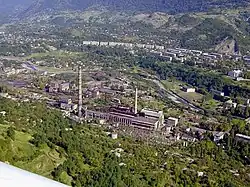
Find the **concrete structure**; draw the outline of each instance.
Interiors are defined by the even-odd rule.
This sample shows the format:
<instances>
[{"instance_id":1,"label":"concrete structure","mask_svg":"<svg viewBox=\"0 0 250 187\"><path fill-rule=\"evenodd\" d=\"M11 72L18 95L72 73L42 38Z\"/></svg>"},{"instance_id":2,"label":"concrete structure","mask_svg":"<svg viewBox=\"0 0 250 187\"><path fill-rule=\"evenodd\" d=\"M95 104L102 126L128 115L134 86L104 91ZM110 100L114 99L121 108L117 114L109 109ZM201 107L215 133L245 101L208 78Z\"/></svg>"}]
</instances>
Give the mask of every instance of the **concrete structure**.
<instances>
[{"instance_id":1,"label":"concrete structure","mask_svg":"<svg viewBox=\"0 0 250 187\"><path fill-rule=\"evenodd\" d=\"M99 94L103 94L107 96L107 95L112 96L114 96L116 92L117 91L112 90L108 88L100 88L99 90Z\"/></svg>"},{"instance_id":2,"label":"concrete structure","mask_svg":"<svg viewBox=\"0 0 250 187\"><path fill-rule=\"evenodd\" d=\"M160 55L160 59L164 61L171 62L173 59L173 57L169 56L162 55L161 57Z\"/></svg>"},{"instance_id":3,"label":"concrete structure","mask_svg":"<svg viewBox=\"0 0 250 187\"><path fill-rule=\"evenodd\" d=\"M231 99L229 100L224 103L224 107L225 109L236 108L237 107L237 103L233 102Z\"/></svg>"},{"instance_id":4,"label":"concrete structure","mask_svg":"<svg viewBox=\"0 0 250 187\"><path fill-rule=\"evenodd\" d=\"M246 99L246 103L245 101L246 105L250 105L250 99Z\"/></svg>"},{"instance_id":5,"label":"concrete structure","mask_svg":"<svg viewBox=\"0 0 250 187\"><path fill-rule=\"evenodd\" d=\"M8 98L7 97L9 96L8 93L0 93L0 97Z\"/></svg>"},{"instance_id":6,"label":"concrete structure","mask_svg":"<svg viewBox=\"0 0 250 187\"><path fill-rule=\"evenodd\" d=\"M59 86L59 91L64 92L71 90L70 89L70 83L64 82L66 83L61 83Z\"/></svg>"},{"instance_id":7,"label":"concrete structure","mask_svg":"<svg viewBox=\"0 0 250 187\"><path fill-rule=\"evenodd\" d=\"M216 58L221 59L223 58L223 55L219 53L211 53L210 55L216 56Z\"/></svg>"},{"instance_id":8,"label":"concrete structure","mask_svg":"<svg viewBox=\"0 0 250 187\"><path fill-rule=\"evenodd\" d=\"M85 117L88 119L105 119L107 122L117 124L117 123L122 125L124 126L128 126L140 129L148 130L152 131L156 129L159 125L159 121L156 119L146 118L142 116L136 116L132 114L126 114L122 112L101 112L97 111L85 110Z\"/></svg>"},{"instance_id":9,"label":"concrete structure","mask_svg":"<svg viewBox=\"0 0 250 187\"><path fill-rule=\"evenodd\" d=\"M116 133L112 133L111 136L112 139L117 139L118 138L118 134Z\"/></svg>"},{"instance_id":10,"label":"concrete structure","mask_svg":"<svg viewBox=\"0 0 250 187\"><path fill-rule=\"evenodd\" d=\"M240 55L233 55L232 58L234 61L238 61L242 60L242 56ZM249 58L249 60L250 60L250 59Z\"/></svg>"},{"instance_id":11,"label":"concrete structure","mask_svg":"<svg viewBox=\"0 0 250 187\"><path fill-rule=\"evenodd\" d=\"M163 56L168 56L174 58L178 57L177 56L177 54L175 53L169 52L165 52L164 51Z\"/></svg>"},{"instance_id":12,"label":"concrete structure","mask_svg":"<svg viewBox=\"0 0 250 187\"><path fill-rule=\"evenodd\" d=\"M237 139L235 140L242 141L249 143L250 141L250 136L248 136L241 134L236 134L235 138Z\"/></svg>"},{"instance_id":13,"label":"concrete structure","mask_svg":"<svg viewBox=\"0 0 250 187\"><path fill-rule=\"evenodd\" d=\"M169 117L167 120L167 124L171 126L176 127L176 125L177 125L179 120L177 118Z\"/></svg>"},{"instance_id":14,"label":"concrete structure","mask_svg":"<svg viewBox=\"0 0 250 187\"><path fill-rule=\"evenodd\" d=\"M150 49L154 49L156 47L153 45L145 45L145 48Z\"/></svg>"},{"instance_id":15,"label":"concrete structure","mask_svg":"<svg viewBox=\"0 0 250 187\"><path fill-rule=\"evenodd\" d=\"M189 142L195 142L197 139L187 134L183 134L181 137L182 140ZM186 143L185 145L187 145Z\"/></svg>"},{"instance_id":16,"label":"concrete structure","mask_svg":"<svg viewBox=\"0 0 250 187\"><path fill-rule=\"evenodd\" d=\"M52 93L57 93L59 90L59 83L54 81L55 82L51 82L49 86L49 92Z\"/></svg>"},{"instance_id":17,"label":"concrete structure","mask_svg":"<svg viewBox=\"0 0 250 187\"><path fill-rule=\"evenodd\" d=\"M165 125L161 128L161 131L169 134L171 132L172 128L172 126L171 126L167 124Z\"/></svg>"},{"instance_id":18,"label":"concrete structure","mask_svg":"<svg viewBox=\"0 0 250 187\"><path fill-rule=\"evenodd\" d=\"M114 47L118 44L115 42L109 42L109 46Z\"/></svg>"},{"instance_id":19,"label":"concrete structure","mask_svg":"<svg viewBox=\"0 0 250 187\"><path fill-rule=\"evenodd\" d=\"M169 48L165 50L168 52L173 53L177 55L181 53L181 51L177 49L173 49Z\"/></svg>"},{"instance_id":20,"label":"concrete structure","mask_svg":"<svg viewBox=\"0 0 250 187\"><path fill-rule=\"evenodd\" d=\"M72 103L72 99L70 98L62 98L58 101L61 103L73 104Z\"/></svg>"},{"instance_id":21,"label":"concrete structure","mask_svg":"<svg viewBox=\"0 0 250 187\"><path fill-rule=\"evenodd\" d=\"M203 59L206 60L211 60L212 61L217 59L217 56L215 55L210 54L206 53L203 53Z\"/></svg>"},{"instance_id":22,"label":"concrete structure","mask_svg":"<svg viewBox=\"0 0 250 187\"><path fill-rule=\"evenodd\" d=\"M145 48L145 44L136 44L136 47L141 48Z\"/></svg>"},{"instance_id":23,"label":"concrete structure","mask_svg":"<svg viewBox=\"0 0 250 187\"><path fill-rule=\"evenodd\" d=\"M162 127L164 123L164 116L163 111L156 111L148 109L142 109L141 112L142 113L145 115L145 118L153 119L158 120L159 123L157 129Z\"/></svg>"},{"instance_id":24,"label":"concrete structure","mask_svg":"<svg viewBox=\"0 0 250 187\"><path fill-rule=\"evenodd\" d=\"M100 46L108 46L109 44L109 42L100 42Z\"/></svg>"},{"instance_id":25,"label":"concrete structure","mask_svg":"<svg viewBox=\"0 0 250 187\"><path fill-rule=\"evenodd\" d=\"M217 90L211 89L211 92L215 95L221 96L225 96L224 92L219 91Z\"/></svg>"},{"instance_id":26,"label":"concrete structure","mask_svg":"<svg viewBox=\"0 0 250 187\"><path fill-rule=\"evenodd\" d=\"M225 132L214 132L213 134L214 138L214 142L217 142L223 139L224 138Z\"/></svg>"},{"instance_id":27,"label":"concrete structure","mask_svg":"<svg viewBox=\"0 0 250 187\"><path fill-rule=\"evenodd\" d=\"M240 70L232 70L234 71L230 71L228 72L228 76L229 76L233 78L237 78L241 76L242 75L242 71Z\"/></svg>"},{"instance_id":28,"label":"concrete structure","mask_svg":"<svg viewBox=\"0 0 250 187\"><path fill-rule=\"evenodd\" d=\"M187 54L189 54L191 51L189 49L181 48L175 48L178 50L182 53Z\"/></svg>"},{"instance_id":29,"label":"concrete structure","mask_svg":"<svg viewBox=\"0 0 250 187\"><path fill-rule=\"evenodd\" d=\"M155 45L155 49L160 50L164 50L164 46L161 46Z\"/></svg>"},{"instance_id":30,"label":"concrete structure","mask_svg":"<svg viewBox=\"0 0 250 187\"><path fill-rule=\"evenodd\" d=\"M77 110L77 106L78 107L76 104L70 103L60 103L60 108L63 110L70 111L71 112Z\"/></svg>"},{"instance_id":31,"label":"concrete structure","mask_svg":"<svg viewBox=\"0 0 250 187\"><path fill-rule=\"evenodd\" d=\"M86 45L91 45L91 41L83 41L83 43L81 44Z\"/></svg>"},{"instance_id":32,"label":"concrete structure","mask_svg":"<svg viewBox=\"0 0 250 187\"><path fill-rule=\"evenodd\" d=\"M199 56L204 52L197 50L191 50L191 53L197 56Z\"/></svg>"},{"instance_id":33,"label":"concrete structure","mask_svg":"<svg viewBox=\"0 0 250 187\"><path fill-rule=\"evenodd\" d=\"M245 120L246 124L250 124L250 117L246 119Z\"/></svg>"},{"instance_id":34,"label":"concrete structure","mask_svg":"<svg viewBox=\"0 0 250 187\"><path fill-rule=\"evenodd\" d=\"M188 87L184 87L181 89L185 92L190 93L194 93L196 91L195 88Z\"/></svg>"},{"instance_id":35,"label":"concrete structure","mask_svg":"<svg viewBox=\"0 0 250 187\"><path fill-rule=\"evenodd\" d=\"M134 111L136 115L138 111L137 110L138 100L137 102L138 96L138 90L139 89L135 88L135 101L134 105L135 103L134 110Z\"/></svg>"},{"instance_id":36,"label":"concrete structure","mask_svg":"<svg viewBox=\"0 0 250 187\"><path fill-rule=\"evenodd\" d=\"M162 56L162 52L152 50L151 52L150 50L150 54L153 56L158 57Z\"/></svg>"},{"instance_id":37,"label":"concrete structure","mask_svg":"<svg viewBox=\"0 0 250 187\"><path fill-rule=\"evenodd\" d=\"M246 63L250 63L250 56L243 56L243 59Z\"/></svg>"},{"instance_id":38,"label":"concrete structure","mask_svg":"<svg viewBox=\"0 0 250 187\"><path fill-rule=\"evenodd\" d=\"M100 42L96 41L91 41L90 44L93 45L99 46Z\"/></svg>"}]
</instances>

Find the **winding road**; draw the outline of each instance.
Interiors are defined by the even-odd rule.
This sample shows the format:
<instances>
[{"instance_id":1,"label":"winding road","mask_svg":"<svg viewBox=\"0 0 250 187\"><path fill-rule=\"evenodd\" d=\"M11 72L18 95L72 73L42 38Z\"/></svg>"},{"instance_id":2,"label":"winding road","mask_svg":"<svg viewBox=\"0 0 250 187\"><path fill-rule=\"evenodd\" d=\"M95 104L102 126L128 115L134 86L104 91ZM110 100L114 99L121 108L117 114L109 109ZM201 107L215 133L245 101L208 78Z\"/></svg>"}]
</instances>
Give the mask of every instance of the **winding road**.
<instances>
[{"instance_id":1,"label":"winding road","mask_svg":"<svg viewBox=\"0 0 250 187\"><path fill-rule=\"evenodd\" d=\"M196 106L185 99L184 99L178 95L171 91L167 90L161 82L157 79L146 79L153 82L159 86L161 91L163 91L164 96L165 95L174 102L177 103L181 103L187 106L192 110L197 112L204 111L203 109Z\"/></svg>"}]
</instances>

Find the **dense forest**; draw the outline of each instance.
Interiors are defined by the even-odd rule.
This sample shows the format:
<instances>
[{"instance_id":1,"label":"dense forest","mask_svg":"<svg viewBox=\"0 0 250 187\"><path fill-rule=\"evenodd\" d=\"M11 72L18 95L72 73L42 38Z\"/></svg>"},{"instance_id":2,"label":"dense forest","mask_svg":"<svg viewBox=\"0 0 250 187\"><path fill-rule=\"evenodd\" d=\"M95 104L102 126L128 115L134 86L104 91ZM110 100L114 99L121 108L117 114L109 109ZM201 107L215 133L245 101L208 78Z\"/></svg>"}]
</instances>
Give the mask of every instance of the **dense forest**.
<instances>
[{"instance_id":1,"label":"dense forest","mask_svg":"<svg viewBox=\"0 0 250 187\"><path fill-rule=\"evenodd\" d=\"M177 78L177 79L185 82L198 88L202 88L206 90L206 91L210 91L212 89L220 91L223 91L227 96L238 97L249 98L250 96L250 90L248 87L240 86L234 83L232 80L224 78L220 75L210 72L203 71L193 67L186 66L186 65L170 63L161 62L157 62L152 58L143 58L139 63L139 65L143 68L151 69L157 73L161 79L165 79L173 77Z\"/></svg>"},{"instance_id":2,"label":"dense forest","mask_svg":"<svg viewBox=\"0 0 250 187\"><path fill-rule=\"evenodd\" d=\"M207 18L199 24L186 32L182 35L181 40L181 46L184 47L192 49L208 49L212 47L210 46L215 46L217 45L226 38L232 38L236 37L237 32L236 31L233 27L224 21L218 18L214 19L210 18Z\"/></svg>"},{"instance_id":3,"label":"dense forest","mask_svg":"<svg viewBox=\"0 0 250 187\"><path fill-rule=\"evenodd\" d=\"M230 136L222 143L226 146L226 150L212 142L208 135L206 139L197 143L190 143L186 148L180 144L176 143L172 145L152 145L147 142L139 141L133 139L129 137L121 136L116 140L112 140L105 132L105 127L95 127L85 124L78 124L71 122L65 118L56 110L48 109L43 103L18 103L14 101L4 99L0 99L0 111L5 111L0 113L0 160L73 186L158 186L250 186L250 181L248 175L250 172L250 168L243 165L248 163L246 159L250 152L248 145L243 144L239 147L232 137L234 136ZM245 126L238 126L237 121L233 132L235 133Z\"/></svg>"},{"instance_id":4,"label":"dense forest","mask_svg":"<svg viewBox=\"0 0 250 187\"><path fill-rule=\"evenodd\" d=\"M183 0L179 1L175 0L137 0L133 1L123 0L97 0L93 1L87 0L83 1L75 0L35 0L28 8L21 12L20 17L31 15L36 13L41 12L48 10L83 10L95 6L99 5L100 6L104 6L112 10L129 11L133 12L136 11L153 12L157 12L157 11L173 13L188 12L207 11L212 8L226 8L224 7L231 8L240 7L248 4L248 1L242 0L226 0L228 1L220 0L207 1L205 0ZM26 2L31 0L25 0Z\"/></svg>"}]
</instances>

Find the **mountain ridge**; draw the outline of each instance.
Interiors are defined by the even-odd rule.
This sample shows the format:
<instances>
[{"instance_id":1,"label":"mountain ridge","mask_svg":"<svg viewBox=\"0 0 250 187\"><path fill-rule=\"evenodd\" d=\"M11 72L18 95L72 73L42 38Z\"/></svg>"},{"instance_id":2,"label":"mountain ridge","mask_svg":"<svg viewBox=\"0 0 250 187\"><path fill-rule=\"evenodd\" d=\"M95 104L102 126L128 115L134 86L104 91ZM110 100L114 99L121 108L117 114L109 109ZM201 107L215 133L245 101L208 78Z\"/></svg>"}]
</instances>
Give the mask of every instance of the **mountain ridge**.
<instances>
[{"instance_id":1,"label":"mountain ridge","mask_svg":"<svg viewBox=\"0 0 250 187\"><path fill-rule=\"evenodd\" d=\"M157 12L178 13L185 12L192 12L207 11L212 8L219 8L241 6L249 5L249 2L245 0L213 0L209 1L203 0L153 0L97 0L83 0L85 1L77 0L36 0L29 6L18 14L19 17L24 17L31 16L34 14L50 11L78 10L84 10L93 6L97 6L98 5L107 7L112 10L125 11L134 11Z\"/></svg>"}]
</instances>

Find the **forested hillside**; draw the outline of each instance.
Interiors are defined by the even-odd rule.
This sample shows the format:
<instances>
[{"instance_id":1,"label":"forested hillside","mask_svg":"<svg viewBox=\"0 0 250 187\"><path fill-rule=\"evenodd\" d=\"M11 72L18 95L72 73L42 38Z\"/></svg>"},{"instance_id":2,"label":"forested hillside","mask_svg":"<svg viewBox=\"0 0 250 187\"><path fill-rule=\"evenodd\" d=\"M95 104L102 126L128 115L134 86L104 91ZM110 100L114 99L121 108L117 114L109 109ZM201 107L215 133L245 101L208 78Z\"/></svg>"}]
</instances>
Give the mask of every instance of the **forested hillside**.
<instances>
[{"instance_id":1,"label":"forested hillside","mask_svg":"<svg viewBox=\"0 0 250 187\"><path fill-rule=\"evenodd\" d=\"M220 0L211 1L201 0L180 0L182 1L176 0L137 0L133 1L125 0L97 0L93 1L87 0L82 1L76 0L36 0L29 8L22 12L21 16L30 16L37 13L48 10L84 10L93 6L104 6L111 10L128 11L133 11L156 12L167 12L172 13L189 12L206 11L212 8L234 8L240 6L244 6L250 2L243 0L226 0L228 1Z\"/></svg>"},{"instance_id":2,"label":"forested hillside","mask_svg":"<svg viewBox=\"0 0 250 187\"><path fill-rule=\"evenodd\" d=\"M32 3L35 0L0 0L0 15L6 14L10 14L22 11L29 7Z\"/></svg>"},{"instance_id":3,"label":"forested hillside","mask_svg":"<svg viewBox=\"0 0 250 187\"><path fill-rule=\"evenodd\" d=\"M59 181L74 186L140 186L208 186L250 186L250 181L248 175L250 171L249 167L245 166L246 162L241 155L248 155L249 148L244 145L237 147L233 140L229 136L226 144L230 151L224 150L216 145L208 139L201 142L190 144L187 148L177 144L171 146L167 145L152 145L126 137L120 136L117 140L113 140L105 134L105 129L84 124L81 125L73 123L62 117L60 113L54 110L48 109L44 104L38 103L18 103L4 99L0 99L0 133L0 160ZM230 171L236 171L239 175L237 177ZM198 172L203 173L198 176Z\"/></svg>"}]
</instances>

